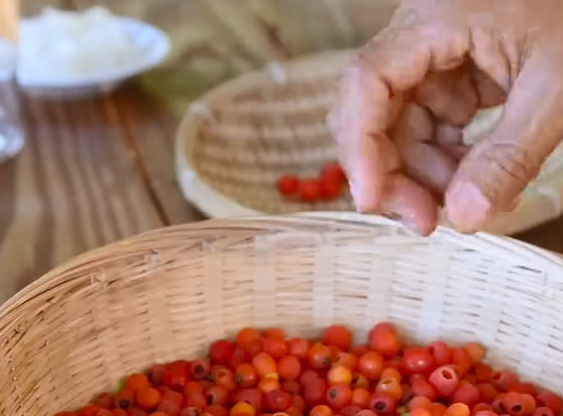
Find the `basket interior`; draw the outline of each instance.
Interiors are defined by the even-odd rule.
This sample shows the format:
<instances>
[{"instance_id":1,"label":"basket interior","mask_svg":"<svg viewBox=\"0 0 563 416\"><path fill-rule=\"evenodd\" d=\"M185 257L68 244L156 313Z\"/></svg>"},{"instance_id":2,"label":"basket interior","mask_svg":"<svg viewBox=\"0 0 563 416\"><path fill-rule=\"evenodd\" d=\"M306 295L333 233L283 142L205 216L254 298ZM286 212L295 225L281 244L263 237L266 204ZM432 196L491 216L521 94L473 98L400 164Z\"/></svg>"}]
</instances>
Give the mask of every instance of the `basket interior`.
<instances>
[{"instance_id":1,"label":"basket interior","mask_svg":"<svg viewBox=\"0 0 563 416\"><path fill-rule=\"evenodd\" d=\"M220 89L206 104L210 106L212 117L201 121L194 144L191 160L196 171L212 188L234 200L257 211L275 214L310 210L312 205L280 196L276 188L276 182L283 174L295 174L301 177L317 177L320 168L325 162L336 159L336 149L326 123L326 118L336 97L336 85L339 69L345 65L348 52L319 56L321 60L283 69L283 79L276 75L280 67L247 76L224 89ZM314 204L317 210L351 210L353 206L347 188L338 200Z\"/></svg>"},{"instance_id":2,"label":"basket interior","mask_svg":"<svg viewBox=\"0 0 563 416\"><path fill-rule=\"evenodd\" d=\"M478 340L490 347L489 360L503 368L515 370L527 380L563 391L563 331L560 321L562 311L563 263L559 258L532 249L520 243L487 237L463 237L443 229L429 239L421 239L389 221L342 214L334 219L304 217L209 222L157 231L90 253L45 276L8 302L0 312L0 354L3 370L0 374L0 415L45 416L84 404L98 392L114 389L122 376L155 363L201 355L212 340L233 335L242 326L282 326L291 335L313 335L322 327L336 322L348 324L361 338L378 320L391 320L414 340L423 342L441 338L453 341Z\"/></svg>"}]
</instances>

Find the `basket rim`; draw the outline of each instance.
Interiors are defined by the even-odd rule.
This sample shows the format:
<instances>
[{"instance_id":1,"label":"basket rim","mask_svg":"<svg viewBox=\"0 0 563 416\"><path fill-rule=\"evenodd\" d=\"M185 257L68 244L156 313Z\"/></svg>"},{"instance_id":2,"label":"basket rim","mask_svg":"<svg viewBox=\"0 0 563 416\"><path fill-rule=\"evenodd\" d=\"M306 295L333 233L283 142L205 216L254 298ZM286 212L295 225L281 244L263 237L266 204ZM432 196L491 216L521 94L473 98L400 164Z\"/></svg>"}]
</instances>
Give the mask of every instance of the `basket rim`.
<instances>
[{"instance_id":1,"label":"basket rim","mask_svg":"<svg viewBox=\"0 0 563 416\"><path fill-rule=\"evenodd\" d=\"M563 274L563 255L558 254L506 236L497 236L483 232L472 235L461 234L445 226L439 226L430 237L422 237L395 221L385 217L347 212L316 211L276 216L249 216L241 218L223 219L212 219L191 223L158 228L126 238L81 254L59 265L22 289L0 306L0 334L9 326L10 318L15 318L19 309L34 301L38 301L40 305L50 301L49 292L58 286L74 281L73 271L92 266L95 260L102 258L105 265L128 257L133 258L157 252L150 247L152 243L182 236L204 243L216 237L219 230L224 234L248 231L265 235L281 234L290 232L313 233L320 235L327 231L367 231L374 226L385 227L395 230L405 237L419 242L446 241L465 250L486 251L490 254L495 253L500 257L517 256L523 267L542 270L553 270ZM530 266L524 266L524 263L530 263Z\"/></svg>"},{"instance_id":2,"label":"basket rim","mask_svg":"<svg viewBox=\"0 0 563 416\"><path fill-rule=\"evenodd\" d=\"M311 62L318 62L319 60L342 59L347 55L351 55L356 49L341 49L307 54L295 59L279 63L275 62L226 81L208 91L193 103L181 120L175 136L175 166L176 176L181 192L185 199L203 213L212 218L242 217L246 216L271 215L270 213L251 208L214 189L200 174L194 165L194 150L199 138L197 133L206 116L203 112L217 100L224 99L249 85L254 85L261 79L272 81L272 72L267 70L270 65L281 65L286 69L291 71L310 67ZM486 231L504 235L513 235L542 225L560 216L563 212L563 179L558 179L556 173L563 172L563 166L537 182L530 196L525 198L526 212L500 214ZM317 64L316 69L324 67Z\"/></svg>"}]
</instances>

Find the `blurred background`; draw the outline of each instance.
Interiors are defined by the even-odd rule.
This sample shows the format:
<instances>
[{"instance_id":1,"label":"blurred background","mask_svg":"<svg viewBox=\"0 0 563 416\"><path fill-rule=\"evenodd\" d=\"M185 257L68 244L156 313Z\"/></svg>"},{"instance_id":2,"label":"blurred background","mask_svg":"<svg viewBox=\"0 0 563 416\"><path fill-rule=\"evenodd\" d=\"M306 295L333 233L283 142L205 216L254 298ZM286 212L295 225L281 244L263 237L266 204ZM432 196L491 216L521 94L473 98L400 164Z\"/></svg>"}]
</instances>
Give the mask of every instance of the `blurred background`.
<instances>
[{"instance_id":1,"label":"blurred background","mask_svg":"<svg viewBox=\"0 0 563 416\"><path fill-rule=\"evenodd\" d=\"M185 111L186 104L206 90L222 81L272 61L293 58L307 53L329 49L359 46L386 25L399 0L318 0L312 1L290 0L60 0L22 0L21 4L23 16L37 14L47 6L66 9L83 10L94 5L100 5L117 14L128 16L152 23L165 30L171 38L172 52L166 64L160 69L142 78L143 84L152 92L164 98L179 111Z\"/></svg>"}]
</instances>

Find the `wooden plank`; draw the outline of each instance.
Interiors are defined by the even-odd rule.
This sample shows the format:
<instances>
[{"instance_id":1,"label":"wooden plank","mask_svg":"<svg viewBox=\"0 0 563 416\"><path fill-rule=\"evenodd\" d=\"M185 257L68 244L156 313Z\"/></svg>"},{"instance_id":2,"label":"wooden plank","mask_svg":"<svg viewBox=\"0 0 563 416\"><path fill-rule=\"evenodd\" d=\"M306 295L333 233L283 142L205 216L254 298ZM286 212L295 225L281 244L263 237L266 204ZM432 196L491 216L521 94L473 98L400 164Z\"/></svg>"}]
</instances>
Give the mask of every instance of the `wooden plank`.
<instances>
[{"instance_id":1,"label":"wooden plank","mask_svg":"<svg viewBox=\"0 0 563 416\"><path fill-rule=\"evenodd\" d=\"M0 302L28 283L60 263L82 252L164 224L138 171L135 152L126 146L124 128L113 109L112 99L79 103L50 103L32 99L24 99L23 104L27 141L25 149L17 159L0 167Z\"/></svg>"},{"instance_id":2,"label":"wooden plank","mask_svg":"<svg viewBox=\"0 0 563 416\"><path fill-rule=\"evenodd\" d=\"M517 238L534 245L563 254L563 217L562 217L529 231L518 235L515 237Z\"/></svg>"},{"instance_id":3,"label":"wooden plank","mask_svg":"<svg viewBox=\"0 0 563 416\"><path fill-rule=\"evenodd\" d=\"M137 156L139 167L147 182L146 186L154 196L155 203L157 203L165 224L176 224L200 220L205 218L183 198L176 180L174 166L174 139L179 120L165 104L155 100L139 89L128 88L115 95L115 99L108 103L119 118L120 124L124 127L124 131L128 144Z\"/></svg>"}]
</instances>

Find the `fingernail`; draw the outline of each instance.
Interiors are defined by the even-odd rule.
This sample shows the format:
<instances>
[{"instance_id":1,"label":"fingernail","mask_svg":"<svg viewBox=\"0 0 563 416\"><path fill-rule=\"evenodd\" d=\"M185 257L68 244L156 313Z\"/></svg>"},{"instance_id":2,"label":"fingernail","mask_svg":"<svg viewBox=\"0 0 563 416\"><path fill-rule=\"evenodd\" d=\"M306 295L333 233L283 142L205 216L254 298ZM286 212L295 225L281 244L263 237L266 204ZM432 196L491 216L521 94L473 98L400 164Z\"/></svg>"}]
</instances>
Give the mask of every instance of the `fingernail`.
<instances>
[{"instance_id":1,"label":"fingernail","mask_svg":"<svg viewBox=\"0 0 563 416\"><path fill-rule=\"evenodd\" d=\"M356 181L349 180L350 191L358 213L370 213L375 211L373 205L369 199L369 196L360 184Z\"/></svg>"},{"instance_id":2,"label":"fingernail","mask_svg":"<svg viewBox=\"0 0 563 416\"><path fill-rule=\"evenodd\" d=\"M446 206L448 217L450 221L458 231L469 233L477 232L485 223L492 212L490 201L484 196L479 188L470 182L465 181L463 182L455 182L446 195Z\"/></svg>"}]
</instances>

